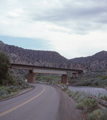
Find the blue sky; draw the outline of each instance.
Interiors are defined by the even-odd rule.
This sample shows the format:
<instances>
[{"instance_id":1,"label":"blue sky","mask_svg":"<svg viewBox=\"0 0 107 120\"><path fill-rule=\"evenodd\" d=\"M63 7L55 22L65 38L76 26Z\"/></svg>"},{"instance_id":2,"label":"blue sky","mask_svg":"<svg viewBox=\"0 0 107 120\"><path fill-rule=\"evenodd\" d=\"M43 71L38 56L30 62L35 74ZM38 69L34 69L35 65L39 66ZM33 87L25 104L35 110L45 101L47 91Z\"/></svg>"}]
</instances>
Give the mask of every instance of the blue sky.
<instances>
[{"instance_id":1,"label":"blue sky","mask_svg":"<svg viewBox=\"0 0 107 120\"><path fill-rule=\"evenodd\" d=\"M0 36L0 40L5 43L9 45L13 45L21 47L25 49L29 49L40 50L46 50L50 49L49 46L48 44L47 46L47 42L46 44L45 40L34 38L36 39L28 38L24 38L16 37L4 36Z\"/></svg>"},{"instance_id":2,"label":"blue sky","mask_svg":"<svg viewBox=\"0 0 107 120\"><path fill-rule=\"evenodd\" d=\"M29 49L40 50L45 50L56 51L58 52L65 57L69 59L77 57L83 57L92 55L99 51L106 50L107 52L107 0L50 0L38 0L40 1L34 0L0 0L0 38L4 43L21 47Z\"/></svg>"}]
</instances>

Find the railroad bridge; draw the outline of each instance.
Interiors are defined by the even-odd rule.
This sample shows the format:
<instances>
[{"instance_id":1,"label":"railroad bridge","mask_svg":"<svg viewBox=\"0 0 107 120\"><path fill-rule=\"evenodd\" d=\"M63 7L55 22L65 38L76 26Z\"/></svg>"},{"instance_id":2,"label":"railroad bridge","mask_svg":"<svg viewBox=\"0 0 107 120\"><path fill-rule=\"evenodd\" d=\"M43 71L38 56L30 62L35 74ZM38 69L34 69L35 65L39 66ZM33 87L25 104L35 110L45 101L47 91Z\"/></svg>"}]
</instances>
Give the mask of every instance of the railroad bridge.
<instances>
[{"instance_id":1,"label":"railroad bridge","mask_svg":"<svg viewBox=\"0 0 107 120\"><path fill-rule=\"evenodd\" d=\"M16 69L29 70L29 72L27 76L27 82L30 83L34 83L36 78L35 79L35 75L36 73L49 74L57 74L62 75L61 78L61 83L64 84L68 84L68 75L66 74L71 73L72 73L72 77L78 77L79 74L83 72L83 70L72 69L60 68L51 67L37 66L32 65L18 64L11 63L10 69L11 68L12 69Z\"/></svg>"}]
</instances>

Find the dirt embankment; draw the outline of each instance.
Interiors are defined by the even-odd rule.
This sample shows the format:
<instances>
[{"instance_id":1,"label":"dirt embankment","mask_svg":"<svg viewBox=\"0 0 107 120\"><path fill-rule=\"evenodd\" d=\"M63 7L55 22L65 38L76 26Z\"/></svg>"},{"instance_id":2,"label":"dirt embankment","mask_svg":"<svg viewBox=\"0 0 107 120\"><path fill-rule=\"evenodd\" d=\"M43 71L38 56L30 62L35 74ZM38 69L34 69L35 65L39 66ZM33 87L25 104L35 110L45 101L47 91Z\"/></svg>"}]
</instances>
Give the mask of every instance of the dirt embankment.
<instances>
[{"instance_id":1,"label":"dirt embankment","mask_svg":"<svg viewBox=\"0 0 107 120\"><path fill-rule=\"evenodd\" d=\"M58 102L60 102L59 105L59 111L57 120L87 120L86 117L81 110L76 109L75 104L76 106L76 102L71 98L64 92L60 89L61 88L56 87L57 93L58 91L60 101Z\"/></svg>"}]
</instances>

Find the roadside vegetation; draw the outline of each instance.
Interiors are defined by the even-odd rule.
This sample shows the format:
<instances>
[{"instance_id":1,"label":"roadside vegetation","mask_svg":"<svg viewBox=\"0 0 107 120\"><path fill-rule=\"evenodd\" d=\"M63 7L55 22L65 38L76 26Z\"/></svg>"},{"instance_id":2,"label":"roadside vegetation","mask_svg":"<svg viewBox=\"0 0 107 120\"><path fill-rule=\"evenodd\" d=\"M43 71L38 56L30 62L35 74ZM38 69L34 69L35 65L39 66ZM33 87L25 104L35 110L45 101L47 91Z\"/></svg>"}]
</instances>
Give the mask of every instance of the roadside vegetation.
<instances>
[{"instance_id":1,"label":"roadside vegetation","mask_svg":"<svg viewBox=\"0 0 107 120\"><path fill-rule=\"evenodd\" d=\"M81 75L77 78L73 78L69 79L69 81L70 85L77 86L88 86L99 87L103 87L107 86L107 76L106 72L88 72L86 73Z\"/></svg>"},{"instance_id":2,"label":"roadside vegetation","mask_svg":"<svg viewBox=\"0 0 107 120\"><path fill-rule=\"evenodd\" d=\"M88 120L107 120L107 108L105 109L100 109L98 106L98 102L95 100L86 96L84 93L85 92L73 91L72 91L68 89L65 91L68 95L68 96L75 100L77 103L75 107L78 109L82 110L82 112L86 114ZM107 101L107 96L101 96L103 95L100 96L99 94L99 98Z\"/></svg>"},{"instance_id":3,"label":"roadside vegetation","mask_svg":"<svg viewBox=\"0 0 107 120\"><path fill-rule=\"evenodd\" d=\"M22 77L17 74L16 74L14 70L9 69L10 65L10 60L7 54L6 54L2 52L0 52L0 99L6 98L12 96L16 94L23 89L29 88L30 86L24 81L23 77Z\"/></svg>"}]
</instances>

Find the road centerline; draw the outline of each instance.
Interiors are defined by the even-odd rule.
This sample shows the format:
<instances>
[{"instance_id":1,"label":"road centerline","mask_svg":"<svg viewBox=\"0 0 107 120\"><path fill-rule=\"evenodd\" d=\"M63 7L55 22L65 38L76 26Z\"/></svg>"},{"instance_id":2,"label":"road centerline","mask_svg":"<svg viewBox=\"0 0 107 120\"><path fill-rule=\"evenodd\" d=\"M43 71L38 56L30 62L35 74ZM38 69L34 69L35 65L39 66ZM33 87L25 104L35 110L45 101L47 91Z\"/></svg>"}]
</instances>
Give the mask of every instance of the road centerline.
<instances>
[{"instance_id":1,"label":"road centerline","mask_svg":"<svg viewBox=\"0 0 107 120\"><path fill-rule=\"evenodd\" d=\"M0 113L0 117L1 117L17 109L30 102L39 96L45 91L45 87L43 86L42 85L43 89L42 92L39 93L39 94L32 98L21 104L8 110L4 112Z\"/></svg>"}]
</instances>

